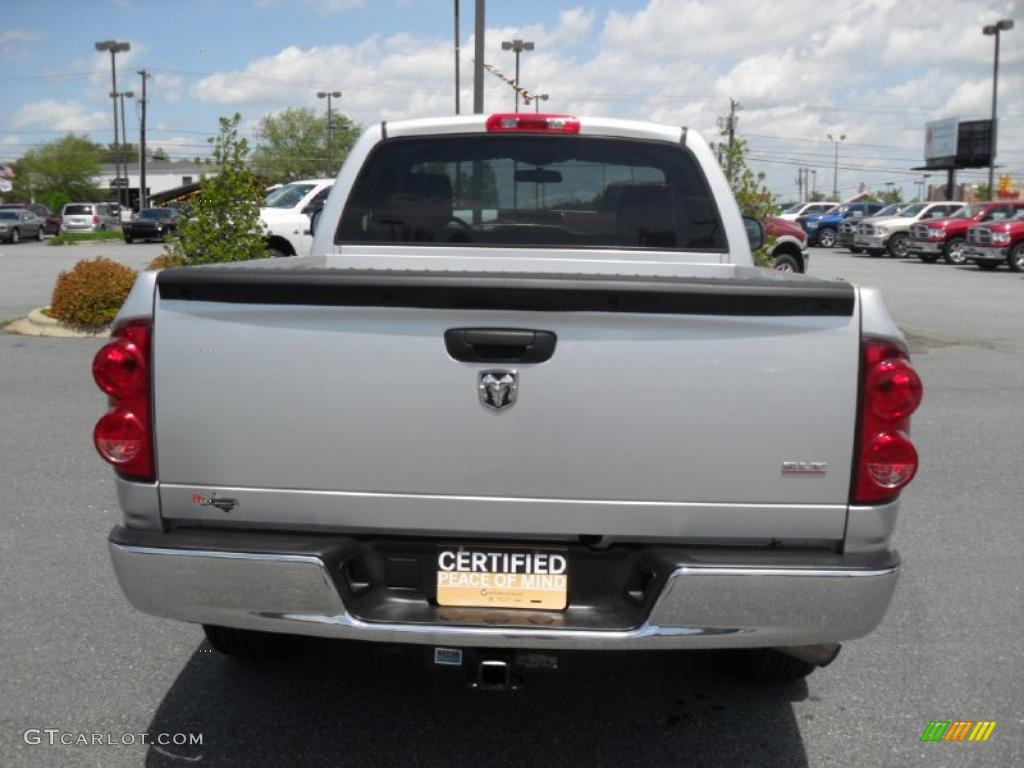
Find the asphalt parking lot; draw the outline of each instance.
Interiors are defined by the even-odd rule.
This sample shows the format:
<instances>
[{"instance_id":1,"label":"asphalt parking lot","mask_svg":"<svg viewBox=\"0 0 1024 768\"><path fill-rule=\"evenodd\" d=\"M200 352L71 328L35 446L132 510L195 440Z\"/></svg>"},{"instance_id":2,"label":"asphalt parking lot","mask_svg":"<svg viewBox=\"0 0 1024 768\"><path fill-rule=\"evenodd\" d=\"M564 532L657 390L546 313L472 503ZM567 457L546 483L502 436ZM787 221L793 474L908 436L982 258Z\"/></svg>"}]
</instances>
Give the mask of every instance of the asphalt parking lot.
<instances>
[{"instance_id":1,"label":"asphalt parking lot","mask_svg":"<svg viewBox=\"0 0 1024 768\"><path fill-rule=\"evenodd\" d=\"M90 361L101 341L20 337L0 332L0 628L0 764L7 766L505 765L672 766L1024 766L1024 522L1020 466L1024 439L1024 276L813 249L810 273L879 287L909 340L927 392L913 427L923 466L904 497L896 542L904 561L903 575L889 614L874 635L846 644L837 662L796 685L773 687L750 684L732 674L726 657L710 653L576 654L562 674L533 676L514 694L468 690L457 675L426 668L421 650L313 641L296 660L247 667L210 652L199 628L141 615L123 601L104 549L107 532L120 519L110 472L91 448L90 434L105 401L90 379ZM111 244L67 247L0 246L0 318L12 319L46 302L55 275L75 261L103 253L138 267L160 253L160 246ZM25 744L24 731L48 728L78 734L202 733L202 746L55 746ZM922 743L919 738L930 720L998 720L988 743Z\"/></svg>"}]
</instances>

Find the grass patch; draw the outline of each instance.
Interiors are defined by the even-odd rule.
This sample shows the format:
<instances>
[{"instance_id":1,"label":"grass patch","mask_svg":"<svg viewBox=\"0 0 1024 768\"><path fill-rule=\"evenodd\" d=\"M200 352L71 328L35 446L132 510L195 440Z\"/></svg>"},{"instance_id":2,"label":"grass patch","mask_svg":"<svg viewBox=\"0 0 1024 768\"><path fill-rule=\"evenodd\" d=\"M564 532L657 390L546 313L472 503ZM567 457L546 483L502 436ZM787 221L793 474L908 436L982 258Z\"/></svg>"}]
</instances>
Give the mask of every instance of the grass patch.
<instances>
[{"instance_id":1,"label":"grass patch","mask_svg":"<svg viewBox=\"0 0 1024 768\"><path fill-rule=\"evenodd\" d=\"M101 241L120 240L124 237L122 231L117 229L108 230L93 232L71 233L64 233L56 235L47 242L52 246L73 244L78 242Z\"/></svg>"}]
</instances>

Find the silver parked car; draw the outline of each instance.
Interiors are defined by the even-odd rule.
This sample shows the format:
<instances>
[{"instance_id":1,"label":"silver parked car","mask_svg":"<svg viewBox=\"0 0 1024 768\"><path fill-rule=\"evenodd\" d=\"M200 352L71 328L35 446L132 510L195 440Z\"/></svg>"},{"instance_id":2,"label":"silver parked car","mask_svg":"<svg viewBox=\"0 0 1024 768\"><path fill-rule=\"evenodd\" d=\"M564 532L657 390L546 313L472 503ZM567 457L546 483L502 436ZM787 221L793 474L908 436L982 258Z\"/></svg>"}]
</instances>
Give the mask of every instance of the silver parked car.
<instances>
[{"instance_id":1,"label":"silver parked car","mask_svg":"<svg viewBox=\"0 0 1024 768\"><path fill-rule=\"evenodd\" d=\"M65 233L102 231L120 226L119 216L114 212L114 204L108 203L67 203L62 210L61 231Z\"/></svg>"},{"instance_id":2,"label":"silver parked car","mask_svg":"<svg viewBox=\"0 0 1024 768\"><path fill-rule=\"evenodd\" d=\"M33 211L25 209L18 209L0 210L0 240L16 244L20 239L33 238L39 241L43 239L45 220L36 215Z\"/></svg>"}]
</instances>

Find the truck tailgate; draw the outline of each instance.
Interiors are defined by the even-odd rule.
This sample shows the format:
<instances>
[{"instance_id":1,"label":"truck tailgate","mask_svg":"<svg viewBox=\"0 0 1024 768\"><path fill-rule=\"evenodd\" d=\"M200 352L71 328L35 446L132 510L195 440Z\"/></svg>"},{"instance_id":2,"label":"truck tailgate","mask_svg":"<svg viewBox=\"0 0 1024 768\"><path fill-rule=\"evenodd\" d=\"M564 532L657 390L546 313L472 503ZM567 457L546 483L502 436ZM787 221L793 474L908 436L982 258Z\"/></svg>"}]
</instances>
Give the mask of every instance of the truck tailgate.
<instances>
[{"instance_id":1,"label":"truck tailgate","mask_svg":"<svg viewBox=\"0 0 1024 768\"><path fill-rule=\"evenodd\" d=\"M847 284L769 276L738 280L303 270L206 268L163 271L158 278L154 340L155 434L163 516L179 520L428 534L532 537L610 536L618 538L841 539L845 523L857 401L859 320L856 292ZM445 331L455 328L548 330L558 338L553 355L542 363L458 362L446 350ZM518 376L518 401L498 411L483 405L477 392L482 371L514 370ZM816 472L783 472L783 462L814 462Z\"/></svg>"}]
</instances>

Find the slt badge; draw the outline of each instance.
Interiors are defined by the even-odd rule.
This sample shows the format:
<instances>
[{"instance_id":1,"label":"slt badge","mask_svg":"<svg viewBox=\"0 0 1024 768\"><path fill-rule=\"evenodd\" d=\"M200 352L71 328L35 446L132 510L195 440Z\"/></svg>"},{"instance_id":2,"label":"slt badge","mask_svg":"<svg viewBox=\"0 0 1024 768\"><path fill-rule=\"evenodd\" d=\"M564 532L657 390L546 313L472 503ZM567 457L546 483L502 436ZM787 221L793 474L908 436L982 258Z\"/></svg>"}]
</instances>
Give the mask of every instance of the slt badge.
<instances>
[{"instance_id":1,"label":"slt badge","mask_svg":"<svg viewBox=\"0 0 1024 768\"><path fill-rule=\"evenodd\" d=\"M501 410L511 406L516 402L518 391L518 373L513 370L487 370L479 372L478 383L479 398L483 405L494 410Z\"/></svg>"}]
</instances>

